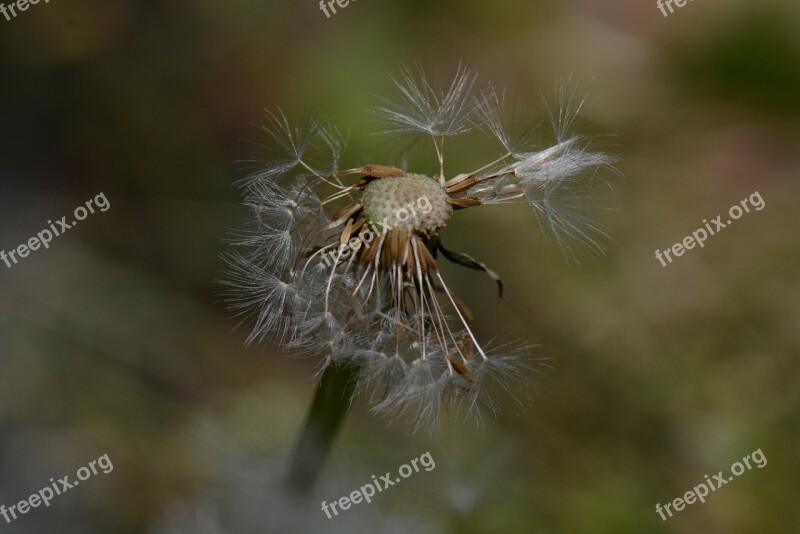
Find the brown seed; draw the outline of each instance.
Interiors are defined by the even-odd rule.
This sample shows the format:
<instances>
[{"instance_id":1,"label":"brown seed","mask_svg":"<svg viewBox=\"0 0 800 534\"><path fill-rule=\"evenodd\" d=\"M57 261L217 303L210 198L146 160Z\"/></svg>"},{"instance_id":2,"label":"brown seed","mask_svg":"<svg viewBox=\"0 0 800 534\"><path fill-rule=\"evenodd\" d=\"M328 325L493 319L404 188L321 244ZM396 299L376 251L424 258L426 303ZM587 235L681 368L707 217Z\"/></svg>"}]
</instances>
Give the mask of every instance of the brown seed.
<instances>
[{"instance_id":1,"label":"brown seed","mask_svg":"<svg viewBox=\"0 0 800 534\"><path fill-rule=\"evenodd\" d=\"M356 169L356 170L369 176L377 178L381 178L401 176L404 174L404 170L394 167L375 164L369 164Z\"/></svg>"},{"instance_id":2,"label":"brown seed","mask_svg":"<svg viewBox=\"0 0 800 534\"><path fill-rule=\"evenodd\" d=\"M457 373L470 379L471 379L471 374L469 370L463 363L456 359L450 358L450 362Z\"/></svg>"},{"instance_id":3,"label":"brown seed","mask_svg":"<svg viewBox=\"0 0 800 534\"><path fill-rule=\"evenodd\" d=\"M469 207L477 206L482 204L482 200L463 197L459 198L447 198L447 202L452 205L457 209L463 209Z\"/></svg>"}]
</instances>

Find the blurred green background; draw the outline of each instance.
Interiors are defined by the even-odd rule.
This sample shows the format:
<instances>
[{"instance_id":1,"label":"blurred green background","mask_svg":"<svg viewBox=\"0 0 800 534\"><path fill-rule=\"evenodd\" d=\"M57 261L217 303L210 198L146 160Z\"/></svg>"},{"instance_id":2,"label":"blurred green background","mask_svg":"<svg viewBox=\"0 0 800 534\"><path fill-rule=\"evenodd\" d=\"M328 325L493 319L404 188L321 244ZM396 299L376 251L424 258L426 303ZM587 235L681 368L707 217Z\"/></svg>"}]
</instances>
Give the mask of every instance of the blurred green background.
<instances>
[{"instance_id":1,"label":"blurred green background","mask_svg":"<svg viewBox=\"0 0 800 534\"><path fill-rule=\"evenodd\" d=\"M0 17L0 125L0 249L12 249L101 191L112 204L10 269L0 264L0 504L10 505L107 452L115 469L0 528L3 532L219 532L205 516L235 500L234 513L260 515L261 532L781 532L797 532L800 422L800 302L798 213L800 152L800 5L795 1L696 0L664 18L653 0L356 1L327 19L314 1L57 0L32 6L9 23ZM449 77L460 61L479 70L479 81L505 86L520 111L537 106L565 77L591 90L581 131L596 135L620 160L612 212L604 220L615 236L607 255L571 264L537 231L534 216L523 205L464 212L443 234L450 247L480 257L504 276L509 297L497 304L492 283L474 272L448 268L447 275L475 312L479 338L515 331L536 342L552 367L534 406L523 410L509 403L504 415L482 425L446 423L432 435L408 433L406 425L371 416L357 400L323 476L317 501L293 508L269 489L282 473L313 392L313 361L287 359L275 347L243 347L244 332L229 318L216 288L224 235L247 217L233 182L246 174L249 155L259 150L262 108L280 106L292 117L314 110L350 134L344 165L402 162L404 155L381 137L365 109L384 93L401 65L416 62ZM437 465L333 520L325 519L316 502L335 499L429 450ZM757 190L767 208L753 212L665 268L654 259L655 248L665 249ZM769 461L664 522L654 510L760 447ZM483 164L488 142L477 138L453 144L448 161L451 174ZM432 172L435 161L414 156L415 171Z\"/></svg>"}]
</instances>

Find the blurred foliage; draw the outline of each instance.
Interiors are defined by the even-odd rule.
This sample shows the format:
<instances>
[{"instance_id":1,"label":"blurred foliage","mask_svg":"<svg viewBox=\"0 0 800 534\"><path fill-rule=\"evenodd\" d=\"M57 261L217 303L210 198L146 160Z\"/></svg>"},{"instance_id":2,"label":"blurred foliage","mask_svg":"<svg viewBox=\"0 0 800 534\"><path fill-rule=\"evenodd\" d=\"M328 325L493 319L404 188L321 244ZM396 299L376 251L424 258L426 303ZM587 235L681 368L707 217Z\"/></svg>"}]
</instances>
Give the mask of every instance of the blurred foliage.
<instances>
[{"instance_id":1,"label":"blurred foliage","mask_svg":"<svg viewBox=\"0 0 800 534\"><path fill-rule=\"evenodd\" d=\"M685 47L675 55L678 75L694 81L694 85L704 90L709 98L728 98L778 114L796 114L800 109L800 71L797 67L800 62L800 52L796 40L797 28L792 18L776 19L774 12L766 11L762 5L755 5L730 26L705 36L705 45L700 49Z\"/></svg>"},{"instance_id":2,"label":"blurred foliage","mask_svg":"<svg viewBox=\"0 0 800 534\"><path fill-rule=\"evenodd\" d=\"M504 277L509 298L496 304L493 284L477 273L444 266L458 291L476 313L479 337L514 331L539 342L553 369L535 406L475 425L451 422L431 436L407 434L404 424L375 418L357 401L324 474L319 498L330 501L430 450L438 466L383 493L374 503L352 508L343 523L317 528L459 532L791 532L800 519L795 502L800 396L797 200L800 157L797 115L800 91L800 9L794 1L708 0L693 2L665 19L653 3L629 0L376 2L359 0L327 20L314 2L175 0L79 0L36 5L0 27L2 142L0 146L0 249L11 249L101 190L111 202L111 210L91 217L12 269L0 268L0 504L10 505L106 452L116 468L2 528L11 532L198 532L180 518L229 506L244 492L256 496L241 521L262 515L266 532L281 532L285 521L322 518L318 505L287 505L268 488L280 478L312 394L313 361L287 359L271 347L242 348L243 333L227 315L214 286L223 236L245 217L235 186L264 141L255 127L265 107L281 107L292 116L315 110L350 134L346 163L402 163L427 172L436 165L422 144L408 154L377 135L366 108L385 92L399 66L417 61L446 77L460 61L477 68L482 79L506 87L520 111L537 107L566 78L591 89L583 128L621 158L613 210L606 219L615 237L608 256L570 265L536 230L534 218L523 206L464 213L443 235L449 247L483 259ZM652 256L758 189L767 208L748 215L665 269ZM654 504L665 503L759 447L770 461L662 523ZM474 166L490 149L484 141L465 140L448 147L453 173Z\"/></svg>"}]
</instances>

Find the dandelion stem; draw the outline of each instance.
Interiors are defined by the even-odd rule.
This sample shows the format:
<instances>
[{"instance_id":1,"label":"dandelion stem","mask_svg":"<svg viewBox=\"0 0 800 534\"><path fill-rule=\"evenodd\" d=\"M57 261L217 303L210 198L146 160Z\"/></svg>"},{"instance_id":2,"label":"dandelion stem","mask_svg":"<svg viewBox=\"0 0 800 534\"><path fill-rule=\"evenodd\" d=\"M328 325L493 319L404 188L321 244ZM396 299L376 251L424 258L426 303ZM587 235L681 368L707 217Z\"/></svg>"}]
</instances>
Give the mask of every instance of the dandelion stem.
<instances>
[{"instance_id":1,"label":"dandelion stem","mask_svg":"<svg viewBox=\"0 0 800 534\"><path fill-rule=\"evenodd\" d=\"M310 492L330 452L333 442L349 408L356 384L358 366L330 364L324 372L299 438L288 474L285 481L287 487L299 495L305 495Z\"/></svg>"}]
</instances>

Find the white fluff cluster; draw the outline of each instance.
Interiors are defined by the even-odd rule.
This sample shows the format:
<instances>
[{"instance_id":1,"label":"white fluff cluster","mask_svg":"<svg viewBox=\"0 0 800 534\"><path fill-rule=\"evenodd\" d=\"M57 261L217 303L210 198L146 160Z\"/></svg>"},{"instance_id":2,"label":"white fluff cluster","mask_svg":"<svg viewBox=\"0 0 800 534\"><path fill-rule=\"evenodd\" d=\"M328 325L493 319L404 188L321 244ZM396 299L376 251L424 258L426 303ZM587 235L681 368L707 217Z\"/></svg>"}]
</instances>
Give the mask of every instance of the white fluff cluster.
<instances>
[{"instance_id":1,"label":"white fluff cluster","mask_svg":"<svg viewBox=\"0 0 800 534\"><path fill-rule=\"evenodd\" d=\"M332 364L347 364L359 369L359 388L370 400L374 411L392 416L409 416L415 428L436 422L444 407L456 406L476 415L480 404L496 409L489 395L494 381L522 402L539 362L530 357L530 345L479 343L470 326L471 314L443 279L436 260L438 252L461 265L485 272L503 286L495 272L467 255L448 251L441 246L440 228L456 209L525 200L533 209L542 227L551 231L568 252L576 241L601 252L603 231L585 212L584 182L612 162L608 156L591 150L585 138L568 134L577 111L562 106L554 118L555 143L539 150L524 147L524 138L514 139L506 126L503 99L491 88L474 97L475 74L460 67L452 83L440 89L427 81L423 74L406 70L396 82L397 98L384 100L376 111L387 121L387 133L425 135L432 139L440 166L440 175L430 178L377 164L339 171L342 140L335 131L309 118L293 127L282 113L268 113L265 130L282 154L243 181L245 204L254 215L248 230L233 237L233 251L224 256L230 268L224 284L230 309L250 324L249 342L276 341L295 353L320 356L320 370ZM378 232L365 213L386 213L397 195L390 181L430 179L449 204L432 231L418 232L419 225L395 225ZM444 138L476 131L484 131L500 142L506 153L483 168L447 179L444 172ZM366 197L363 192L378 180L385 180ZM370 243L363 239L366 231L375 233Z\"/></svg>"}]
</instances>

